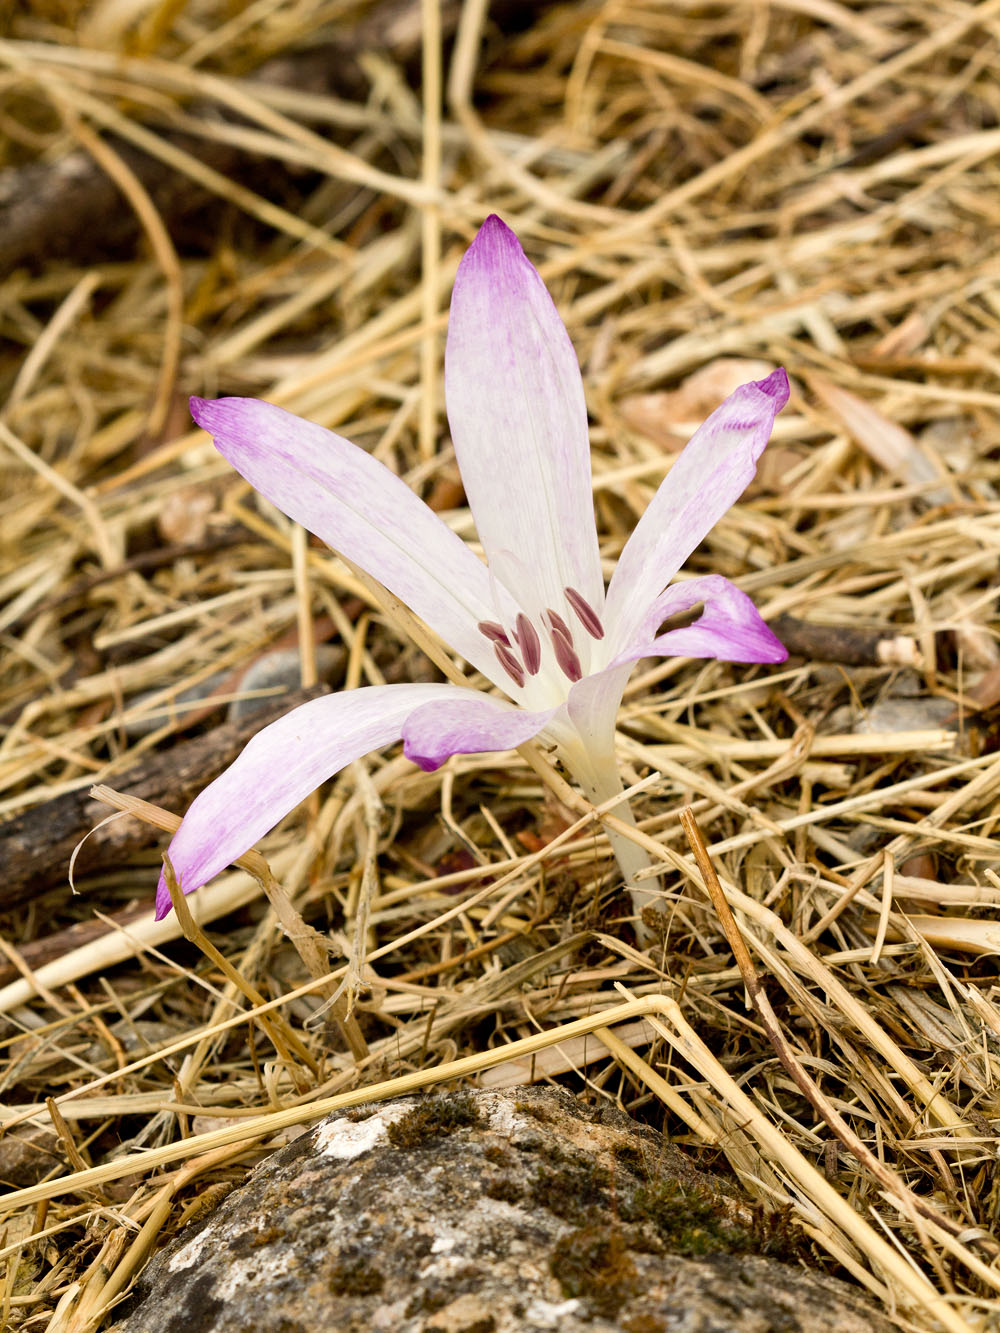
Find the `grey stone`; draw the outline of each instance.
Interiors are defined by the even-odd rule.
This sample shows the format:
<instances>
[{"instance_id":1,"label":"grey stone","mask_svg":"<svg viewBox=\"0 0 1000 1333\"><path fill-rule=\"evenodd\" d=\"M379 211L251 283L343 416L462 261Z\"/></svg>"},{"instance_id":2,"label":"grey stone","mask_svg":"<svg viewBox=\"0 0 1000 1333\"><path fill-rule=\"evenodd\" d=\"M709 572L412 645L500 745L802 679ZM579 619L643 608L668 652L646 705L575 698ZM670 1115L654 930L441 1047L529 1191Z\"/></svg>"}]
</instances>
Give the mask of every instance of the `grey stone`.
<instances>
[{"instance_id":1,"label":"grey stone","mask_svg":"<svg viewBox=\"0 0 1000 1333\"><path fill-rule=\"evenodd\" d=\"M248 692L257 690L281 688L291 690L299 688L301 677L301 661L299 649L273 650L261 656L254 662L240 681L239 689ZM347 652L341 644L318 644L315 649L315 661L318 679L331 684L340 679L346 666ZM268 700L258 697L234 700L229 706L227 716L230 721L238 721L258 711Z\"/></svg>"},{"instance_id":2,"label":"grey stone","mask_svg":"<svg viewBox=\"0 0 1000 1333\"><path fill-rule=\"evenodd\" d=\"M60 1149L57 1136L50 1127L27 1122L0 1136L0 1192L7 1189L28 1187L37 1183L65 1166L65 1157ZM0 1114L0 1125L4 1118Z\"/></svg>"},{"instance_id":3,"label":"grey stone","mask_svg":"<svg viewBox=\"0 0 1000 1333\"><path fill-rule=\"evenodd\" d=\"M156 731L170 719L172 707L179 715L221 690L234 693L267 690L274 692L297 690L302 676L299 649L277 649L260 655L241 676L233 670L220 671L191 686L176 693L173 704L159 702L150 716L138 715L124 724L124 732L129 738L136 739ZM348 651L340 644L319 644L314 651L318 680L333 685L343 677ZM272 695L233 699L227 707L227 721L240 721L259 711L271 701ZM143 692L130 701L130 710L140 709L157 698L161 690Z\"/></svg>"},{"instance_id":4,"label":"grey stone","mask_svg":"<svg viewBox=\"0 0 1000 1333\"><path fill-rule=\"evenodd\" d=\"M764 1223L752 1208L693 1167L682 1152L610 1108L594 1112L559 1090L532 1088L408 1098L337 1113L264 1161L214 1212L186 1229L150 1263L111 1333L549 1333L875 1333L888 1333L891 1326L855 1287L753 1250L808 1254L787 1219Z\"/></svg>"}]
</instances>

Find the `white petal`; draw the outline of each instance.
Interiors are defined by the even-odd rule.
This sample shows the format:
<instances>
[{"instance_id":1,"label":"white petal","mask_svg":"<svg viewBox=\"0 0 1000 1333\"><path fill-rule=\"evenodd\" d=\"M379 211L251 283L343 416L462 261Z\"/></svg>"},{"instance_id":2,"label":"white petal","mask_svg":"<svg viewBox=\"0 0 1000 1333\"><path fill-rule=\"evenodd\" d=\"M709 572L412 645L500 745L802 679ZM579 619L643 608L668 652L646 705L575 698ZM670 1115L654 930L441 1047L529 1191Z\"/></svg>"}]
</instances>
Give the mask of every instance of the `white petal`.
<instances>
[{"instance_id":1,"label":"white petal","mask_svg":"<svg viewBox=\"0 0 1000 1333\"><path fill-rule=\"evenodd\" d=\"M213 401L193 398L190 406L196 421L213 435L217 448L252 485L284 512L380 581L466 659L502 687L505 680L488 641L475 629L478 622L495 619L499 611L486 567L452 531L388 468L346 439L271 404L253 399L229 398Z\"/></svg>"},{"instance_id":2,"label":"white petal","mask_svg":"<svg viewBox=\"0 0 1000 1333\"><path fill-rule=\"evenodd\" d=\"M600 615L603 591L592 499L588 423L581 376L572 343L545 287L514 235L497 216L488 217L459 267L452 300L446 354L446 397L452 435L465 488L480 538L490 562L507 553L494 569L499 579L510 580L510 555L518 561L525 579L509 589L532 616L547 606L563 613L563 588L574 587Z\"/></svg>"},{"instance_id":3,"label":"white petal","mask_svg":"<svg viewBox=\"0 0 1000 1333\"><path fill-rule=\"evenodd\" d=\"M169 845L169 858L184 893L196 890L255 843L320 784L355 759L399 739L408 715L435 699L466 697L470 692L458 686L436 684L373 686L326 696L301 705L254 736L234 763L197 796ZM162 874L157 892L157 919L169 913L171 902Z\"/></svg>"},{"instance_id":4,"label":"white petal","mask_svg":"<svg viewBox=\"0 0 1000 1333\"><path fill-rule=\"evenodd\" d=\"M609 637L622 646L631 641L653 602L713 526L739 498L755 473L757 461L769 438L775 416L788 399L788 380L781 368L763 380L739 387L698 429L668 473L622 551L609 588L605 621Z\"/></svg>"},{"instance_id":5,"label":"white petal","mask_svg":"<svg viewBox=\"0 0 1000 1333\"><path fill-rule=\"evenodd\" d=\"M617 716L623 692L634 663L630 661L624 664L616 663L600 671L585 677L571 687L567 702L567 712L583 747L593 758L593 766L598 767L614 754L614 735Z\"/></svg>"}]
</instances>

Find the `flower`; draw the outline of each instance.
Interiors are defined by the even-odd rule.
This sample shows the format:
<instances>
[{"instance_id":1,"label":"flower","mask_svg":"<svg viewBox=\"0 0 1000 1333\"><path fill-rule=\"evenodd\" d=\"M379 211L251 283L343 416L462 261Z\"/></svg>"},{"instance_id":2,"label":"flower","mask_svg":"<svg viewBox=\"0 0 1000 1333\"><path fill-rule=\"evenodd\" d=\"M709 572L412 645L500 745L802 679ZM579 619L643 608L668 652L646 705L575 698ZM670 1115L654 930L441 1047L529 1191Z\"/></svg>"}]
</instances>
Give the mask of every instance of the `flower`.
<instances>
[{"instance_id":1,"label":"flower","mask_svg":"<svg viewBox=\"0 0 1000 1333\"><path fill-rule=\"evenodd\" d=\"M316 787L356 758L403 738L405 755L428 771L453 754L505 750L537 737L550 745L592 801L603 802L622 792L614 754L615 719L626 681L637 659L667 654L761 663L782 662L787 654L746 595L720 575L668 585L696 546L747 487L789 388L783 369L736 390L692 436L625 545L605 591L593 512L587 413L580 370L568 334L539 275L506 225L495 215L485 221L458 268L452 300L444 370L447 410L458 462L486 564L388 468L343 438L264 401L237 398L191 401L191 413L237 470L279 508L381 582L507 697L447 684L371 686L311 700L259 732L232 765L196 798L170 844L169 858L183 892L194 891L252 845ZM644 853L619 832L611 841L627 882L647 864ZM694 624L659 632L663 622L701 604L704 609ZM157 918L171 910L164 876L157 890Z\"/></svg>"}]
</instances>

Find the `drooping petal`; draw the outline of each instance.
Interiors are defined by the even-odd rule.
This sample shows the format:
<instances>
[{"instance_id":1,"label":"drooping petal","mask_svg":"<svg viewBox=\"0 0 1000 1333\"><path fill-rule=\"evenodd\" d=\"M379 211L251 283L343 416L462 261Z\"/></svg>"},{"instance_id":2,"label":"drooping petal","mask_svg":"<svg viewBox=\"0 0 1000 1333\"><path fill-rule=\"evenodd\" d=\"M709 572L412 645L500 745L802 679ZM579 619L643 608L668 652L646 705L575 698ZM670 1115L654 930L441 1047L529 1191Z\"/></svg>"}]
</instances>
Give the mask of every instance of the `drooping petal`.
<instances>
[{"instance_id":1,"label":"drooping petal","mask_svg":"<svg viewBox=\"0 0 1000 1333\"><path fill-rule=\"evenodd\" d=\"M616 663L633 662L644 656L679 656L712 658L734 662L779 663L787 660L788 652L763 620L751 599L723 576L713 575L673 585L656 600L639 628L638 641L615 659ZM700 603L704 603L704 611L693 624L656 635L656 629L665 620L689 610Z\"/></svg>"},{"instance_id":2,"label":"drooping petal","mask_svg":"<svg viewBox=\"0 0 1000 1333\"><path fill-rule=\"evenodd\" d=\"M250 483L285 513L379 580L473 665L502 687L505 679L489 644L476 629L477 622L494 619L498 612L487 569L473 553L403 481L372 456L340 436L264 401L234 397L211 401L192 398L191 410L196 422L213 435L217 448Z\"/></svg>"},{"instance_id":3,"label":"drooping petal","mask_svg":"<svg viewBox=\"0 0 1000 1333\"><path fill-rule=\"evenodd\" d=\"M426 771L433 771L453 754L477 753L512 749L537 735L559 709L553 708L537 712L529 712L492 697L464 690L461 697L442 698L425 704L410 714L403 727L404 754Z\"/></svg>"},{"instance_id":4,"label":"drooping petal","mask_svg":"<svg viewBox=\"0 0 1000 1333\"><path fill-rule=\"evenodd\" d=\"M488 217L458 268L452 300L445 363L446 400L452 436L467 496L489 562L503 552L513 553L526 570L530 585L511 589L532 615L547 606L562 612L564 588L572 587L599 613L603 605L603 588L594 520L587 413L578 362L568 334L543 283L512 233L496 215Z\"/></svg>"},{"instance_id":5,"label":"drooping petal","mask_svg":"<svg viewBox=\"0 0 1000 1333\"><path fill-rule=\"evenodd\" d=\"M752 382L736 390L694 434L665 479L625 545L609 587L606 615L609 636L619 644L629 643L656 598L708 532L741 495L754 475L756 463L770 435L775 415L787 402L789 390L786 372L779 368L764 380Z\"/></svg>"},{"instance_id":6,"label":"drooping petal","mask_svg":"<svg viewBox=\"0 0 1000 1333\"><path fill-rule=\"evenodd\" d=\"M169 858L184 893L196 890L255 843L320 784L355 759L399 739L407 716L432 700L465 695L470 692L456 686L436 684L375 686L329 695L301 705L254 736L234 763L196 797L169 846ZM172 907L162 874L156 894L156 916L160 920Z\"/></svg>"}]
</instances>

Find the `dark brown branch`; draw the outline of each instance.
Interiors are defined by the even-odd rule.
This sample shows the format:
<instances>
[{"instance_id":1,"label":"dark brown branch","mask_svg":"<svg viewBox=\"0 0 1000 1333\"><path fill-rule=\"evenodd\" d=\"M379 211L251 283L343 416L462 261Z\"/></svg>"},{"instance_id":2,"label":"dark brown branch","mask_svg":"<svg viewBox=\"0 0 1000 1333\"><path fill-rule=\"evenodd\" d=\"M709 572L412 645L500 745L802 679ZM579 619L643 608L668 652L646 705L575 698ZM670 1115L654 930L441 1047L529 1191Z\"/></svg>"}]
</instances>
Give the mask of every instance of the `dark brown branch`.
<instances>
[{"instance_id":1,"label":"dark brown branch","mask_svg":"<svg viewBox=\"0 0 1000 1333\"><path fill-rule=\"evenodd\" d=\"M20 945L18 950L21 960L33 971L119 928L123 928L149 913L152 899L152 876L146 901L130 903L127 907L106 915L106 920L95 918L80 921L67 928ZM8 984L20 975L18 968L12 963L4 961L0 963L0 986Z\"/></svg>"},{"instance_id":2,"label":"dark brown branch","mask_svg":"<svg viewBox=\"0 0 1000 1333\"><path fill-rule=\"evenodd\" d=\"M141 233L140 223L130 208L124 208L116 185L86 151L79 150L55 162L38 162L0 172L0 277L22 264L36 266L42 261L59 257L78 265L129 252ZM250 76L255 82L339 97L363 105L371 88L361 57L376 50L402 66L416 62L422 39L421 0L380 0L355 27L305 49L264 63ZM174 238L184 248L186 223L191 242L200 248L207 233L205 210L222 207L222 202L205 187L133 145L109 134L108 142L145 189ZM232 178L270 199L279 199L303 171L230 145L156 124L156 133L219 173ZM541 7L530 0L493 0L491 22L515 30ZM441 27L446 44L454 37L461 9L460 0L442 0ZM187 115L209 121L240 119L213 103L188 105ZM418 87L419 69L413 69L411 82Z\"/></svg>"},{"instance_id":3,"label":"dark brown branch","mask_svg":"<svg viewBox=\"0 0 1000 1333\"><path fill-rule=\"evenodd\" d=\"M23 264L37 264L41 259L62 258L77 264L128 251L137 239L141 228L131 209L123 208L117 187L90 155L81 149L53 163L40 162L0 172L0 276ZM383 0L358 26L318 45L264 63L251 76L257 82L364 102L371 84L358 58L366 51L378 48L400 63L412 58L420 48L420 0ZM219 201L207 189L133 145L108 134L115 151L143 185L172 233ZM231 176L273 198L296 173L273 161L264 162L241 148L156 127L163 139L188 151L220 174ZM214 105L191 105L188 114L209 120L236 119ZM455 30L458 4L444 5L445 32Z\"/></svg>"},{"instance_id":4,"label":"dark brown branch","mask_svg":"<svg viewBox=\"0 0 1000 1333\"><path fill-rule=\"evenodd\" d=\"M0 912L18 907L37 894L68 883L67 868L75 846L108 814L107 807L92 799L87 788L53 798L0 826ZM325 692L322 686L269 700L266 706L242 721L225 723L199 736L152 755L112 779L118 789L181 814L196 794L234 760L251 737L265 725L304 702ZM156 830L133 819L118 819L96 830L83 845L75 866L76 878L113 867L135 852L155 844L160 836Z\"/></svg>"},{"instance_id":5,"label":"dark brown branch","mask_svg":"<svg viewBox=\"0 0 1000 1333\"><path fill-rule=\"evenodd\" d=\"M890 626L869 628L846 625L822 625L801 620L783 613L769 622L770 627L791 654L815 661L825 661L857 666L920 666L919 652L915 641L910 637L896 634Z\"/></svg>"}]
</instances>

